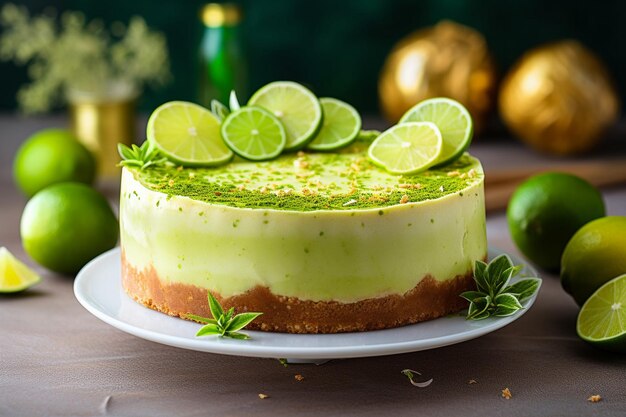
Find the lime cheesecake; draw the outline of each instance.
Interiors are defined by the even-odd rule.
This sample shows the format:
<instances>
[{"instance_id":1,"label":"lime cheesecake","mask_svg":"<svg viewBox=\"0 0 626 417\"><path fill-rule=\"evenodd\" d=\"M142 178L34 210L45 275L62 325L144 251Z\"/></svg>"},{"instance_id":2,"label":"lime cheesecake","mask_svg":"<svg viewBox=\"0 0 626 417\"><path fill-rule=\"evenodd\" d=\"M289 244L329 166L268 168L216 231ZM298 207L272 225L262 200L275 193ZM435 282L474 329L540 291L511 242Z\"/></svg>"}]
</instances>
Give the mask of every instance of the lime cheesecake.
<instances>
[{"instance_id":1,"label":"lime cheesecake","mask_svg":"<svg viewBox=\"0 0 626 417\"><path fill-rule=\"evenodd\" d=\"M210 316L206 293L210 291L225 308L234 307L237 312L255 311L264 313L247 328L291 333L334 333L389 328L431 319L461 310L466 306L459 294L473 288L472 264L487 257L482 165L467 152L451 164L412 175L392 175L367 159L367 142L358 142L332 153L302 152L285 154L271 161L253 162L237 158L225 165L209 168L160 166L145 170L125 166L122 175L120 214L123 287L133 299L158 311L185 318L187 314Z\"/></svg>"}]
</instances>

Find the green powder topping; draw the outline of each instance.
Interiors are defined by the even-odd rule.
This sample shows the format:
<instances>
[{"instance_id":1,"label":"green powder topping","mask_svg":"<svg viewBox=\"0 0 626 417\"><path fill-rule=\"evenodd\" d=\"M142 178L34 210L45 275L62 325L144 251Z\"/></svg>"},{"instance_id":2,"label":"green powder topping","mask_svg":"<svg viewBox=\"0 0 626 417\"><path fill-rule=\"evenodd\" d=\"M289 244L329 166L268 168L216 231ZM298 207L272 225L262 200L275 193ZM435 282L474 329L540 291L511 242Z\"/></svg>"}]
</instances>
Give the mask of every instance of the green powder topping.
<instances>
[{"instance_id":1,"label":"green powder topping","mask_svg":"<svg viewBox=\"0 0 626 417\"><path fill-rule=\"evenodd\" d=\"M483 174L479 161L467 153L450 165L409 176L392 175L370 162L366 156L367 144L358 143L335 153L302 153L284 155L272 161L255 163L237 159L228 164L214 168L157 167L144 170L129 168L134 174L136 179L149 189L166 194L168 198L175 196L182 196L201 201L235 207L303 211L326 210L346 210L380 208L401 204L431 200L455 193L459 194L468 187L482 180Z\"/></svg>"}]
</instances>

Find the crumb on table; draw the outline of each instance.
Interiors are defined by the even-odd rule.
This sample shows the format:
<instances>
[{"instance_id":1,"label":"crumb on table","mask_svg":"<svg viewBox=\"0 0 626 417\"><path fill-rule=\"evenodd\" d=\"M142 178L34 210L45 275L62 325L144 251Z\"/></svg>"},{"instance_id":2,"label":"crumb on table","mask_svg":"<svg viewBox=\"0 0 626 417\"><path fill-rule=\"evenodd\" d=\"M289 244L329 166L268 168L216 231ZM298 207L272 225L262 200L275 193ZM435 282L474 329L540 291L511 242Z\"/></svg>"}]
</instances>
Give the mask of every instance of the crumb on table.
<instances>
[{"instance_id":1,"label":"crumb on table","mask_svg":"<svg viewBox=\"0 0 626 417\"><path fill-rule=\"evenodd\" d=\"M598 394L594 394L596 395L592 395L586 400L593 403L594 403L598 402L602 400L602 397Z\"/></svg>"},{"instance_id":2,"label":"crumb on table","mask_svg":"<svg viewBox=\"0 0 626 417\"><path fill-rule=\"evenodd\" d=\"M502 397L508 400L512 398L512 394L509 388L506 388L502 390Z\"/></svg>"},{"instance_id":3,"label":"crumb on table","mask_svg":"<svg viewBox=\"0 0 626 417\"><path fill-rule=\"evenodd\" d=\"M259 393L258 396L260 399L264 399L269 398L269 395L263 393Z\"/></svg>"}]
</instances>

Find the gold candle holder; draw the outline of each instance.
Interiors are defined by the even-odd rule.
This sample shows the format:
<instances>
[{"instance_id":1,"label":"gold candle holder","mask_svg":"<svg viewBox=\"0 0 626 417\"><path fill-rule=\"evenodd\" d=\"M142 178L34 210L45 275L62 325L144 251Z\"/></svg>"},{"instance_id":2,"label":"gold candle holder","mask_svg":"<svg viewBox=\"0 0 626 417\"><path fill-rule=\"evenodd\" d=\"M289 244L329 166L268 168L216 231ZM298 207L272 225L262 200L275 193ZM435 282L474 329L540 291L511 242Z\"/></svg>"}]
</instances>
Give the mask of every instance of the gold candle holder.
<instances>
[{"instance_id":1,"label":"gold candle holder","mask_svg":"<svg viewBox=\"0 0 626 417\"><path fill-rule=\"evenodd\" d=\"M73 94L68 97L71 123L71 130L88 149L93 153L98 165L98 177L104 181L116 179L120 176L120 169L116 166L120 159L117 149L117 143L123 143L129 146L133 141L135 134L135 94L124 97L107 97L101 98L85 95Z\"/></svg>"}]
</instances>

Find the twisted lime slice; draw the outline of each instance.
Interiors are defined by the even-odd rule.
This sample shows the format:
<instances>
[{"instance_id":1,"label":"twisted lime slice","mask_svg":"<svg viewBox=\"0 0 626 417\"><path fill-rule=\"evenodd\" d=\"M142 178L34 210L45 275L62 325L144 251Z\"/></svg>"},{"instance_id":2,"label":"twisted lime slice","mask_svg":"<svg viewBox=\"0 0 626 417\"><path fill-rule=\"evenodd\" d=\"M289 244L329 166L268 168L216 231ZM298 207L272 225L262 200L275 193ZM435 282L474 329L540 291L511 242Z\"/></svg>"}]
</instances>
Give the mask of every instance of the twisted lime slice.
<instances>
[{"instance_id":1,"label":"twisted lime slice","mask_svg":"<svg viewBox=\"0 0 626 417\"><path fill-rule=\"evenodd\" d=\"M322 124L322 108L318 99L312 92L303 86L293 82L281 81L267 84L256 92L250 99L248 104L262 107L270 111L282 122L287 134L287 143L284 150L296 150L303 147L316 136Z\"/></svg>"},{"instance_id":2,"label":"twisted lime slice","mask_svg":"<svg viewBox=\"0 0 626 417\"><path fill-rule=\"evenodd\" d=\"M182 165L195 166L214 166L228 162L234 155L221 139L219 119L208 110L196 104L182 101L172 101L162 105L153 112L148 121L147 130L147 139L169 159Z\"/></svg>"},{"instance_id":3,"label":"twisted lime slice","mask_svg":"<svg viewBox=\"0 0 626 417\"><path fill-rule=\"evenodd\" d=\"M391 173L400 174L413 174L428 169L437 161L442 151L442 137L436 125L429 122L410 122L393 126L379 135L369 147L368 154L371 160L376 164L381 166Z\"/></svg>"},{"instance_id":4,"label":"twisted lime slice","mask_svg":"<svg viewBox=\"0 0 626 417\"><path fill-rule=\"evenodd\" d=\"M626 353L626 274L610 280L593 293L580 310L577 321L577 333L584 340L594 345L604 349L619 352Z\"/></svg>"},{"instance_id":5,"label":"twisted lime slice","mask_svg":"<svg viewBox=\"0 0 626 417\"><path fill-rule=\"evenodd\" d=\"M24 290L37 283L41 280L40 276L38 275L24 264L13 256L5 247L0 247L0 293L10 293Z\"/></svg>"},{"instance_id":6,"label":"twisted lime slice","mask_svg":"<svg viewBox=\"0 0 626 417\"><path fill-rule=\"evenodd\" d=\"M342 101L332 98L320 98L319 100L323 110L323 122L320 130L316 137L312 141L308 143L307 148L318 151L327 151L336 149L347 145L353 141L360 132L361 124L361 118L358 112L350 105Z\"/></svg>"},{"instance_id":7,"label":"twisted lime slice","mask_svg":"<svg viewBox=\"0 0 626 417\"><path fill-rule=\"evenodd\" d=\"M268 111L262 108L253 106L247 106L230 114L224 121L221 128L222 137L227 146L236 154L246 159L256 161L261 161L271 159L276 157L281 153L285 146L286 142L286 132L279 120Z\"/></svg>"},{"instance_id":8,"label":"twisted lime slice","mask_svg":"<svg viewBox=\"0 0 626 417\"><path fill-rule=\"evenodd\" d=\"M436 165L444 165L452 162L457 159L466 151L470 144L473 134L473 125L471 117L466 108L458 102L448 98L433 98L422 101L407 111L401 118L399 123L414 122L420 122L424 121L434 123L438 128L441 133L443 141L443 149L441 154L436 162Z\"/></svg>"}]
</instances>

